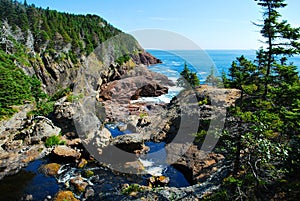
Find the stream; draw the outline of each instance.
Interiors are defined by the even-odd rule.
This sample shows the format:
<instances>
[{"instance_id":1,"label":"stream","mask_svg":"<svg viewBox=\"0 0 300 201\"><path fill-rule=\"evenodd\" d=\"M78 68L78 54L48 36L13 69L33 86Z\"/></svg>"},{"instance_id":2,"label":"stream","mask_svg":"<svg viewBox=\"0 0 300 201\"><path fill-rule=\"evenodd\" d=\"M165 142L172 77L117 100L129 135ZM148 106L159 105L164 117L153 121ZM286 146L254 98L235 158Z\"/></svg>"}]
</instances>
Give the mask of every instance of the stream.
<instances>
[{"instance_id":1,"label":"stream","mask_svg":"<svg viewBox=\"0 0 300 201\"><path fill-rule=\"evenodd\" d=\"M40 166L49 162L48 159L42 159L31 162L26 168L23 168L20 172L16 174L11 176L7 176L0 181L0 200L7 201L14 201L21 200L27 195L33 195L34 199L39 201L43 200L48 196L52 197L56 194L59 189L59 185L56 179L52 177L45 176L45 175L39 172Z\"/></svg>"},{"instance_id":2,"label":"stream","mask_svg":"<svg viewBox=\"0 0 300 201\"><path fill-rule=\"evenodd\" d=\"M167 186L174 187L186 187L191 185L181 172L166 162L167 156L167 154L165 148L165 142L156 143L154 142L145 142L145 145L150 148L149 152L145 155L139 157L139 161L142 163L145 168L145 170L149 175L158 176L162 176L160 175L166 176L170 178L170 182ZM120 131L118 127L124 125L122 124L124 123L120 122L118 123L112 124L114 123L108 124L106 124L106 128L110 131L113 137L116 137L121 135L133 133L131 131L127 129L124 132Z\"/></svg>"},{"instance_id":3,"label":"stream","mask_svg":"<svg viewBox=\"0 0 300 201\"><path fill-rule=\"evenodd\" d=\"M40 170L40 166L53 162L50 157L43 158L32 162L18 173L11 176L7 176L0 181L0 200L6 201L15 200L25 200L26 196L35 201L47 200L51 200L60 189L70 189L74 192L76 191L70 187L70 180L80 175L88 185L87 189L93 189L95 195L98 194L117 195L122 187L123 184L128 183L137 183L141 185L148 185L148 178L152 175L158 176L163 175L170 178L170 182L167 186L174 187L183 187L190 186L190 184L181 172L166 163L166 156L165 143L144 142L150 149L147 155L139 158L140 162L144 165L145 169L148 174L144 175L139 175L125 174L111 171L111 170L94 163L90 163L82 169L76 167L76 164L67 163L62 165L58 172L58 176L45 176ZM106 126L111 132L113 137L125 134L131 134L130 130L121 131L117 128L119 124L110 124ZM75 197L79 199L84 199L86 195L75 193ZM90 177L85 176L87 171L92 171L94 176Z\"/></svg>"}]
</instances>

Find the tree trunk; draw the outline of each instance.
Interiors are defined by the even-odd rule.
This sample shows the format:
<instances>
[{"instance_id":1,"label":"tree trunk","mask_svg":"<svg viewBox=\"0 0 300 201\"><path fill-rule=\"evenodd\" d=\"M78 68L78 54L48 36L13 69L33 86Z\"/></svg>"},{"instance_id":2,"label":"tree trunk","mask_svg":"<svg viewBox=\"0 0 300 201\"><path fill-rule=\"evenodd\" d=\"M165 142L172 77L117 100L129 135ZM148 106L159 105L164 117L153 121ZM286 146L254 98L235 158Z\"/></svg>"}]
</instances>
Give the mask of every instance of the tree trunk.
<instances>
[{"instance_id":1,"label":"tree trunk","mask_svg":"<svg viewBox=\"0 0 300 201\"><path fill-rule=\"evenodd\" d=\"M272 38L271 23L270 21L268 32L268 51L267 66L267 70L265 78L264 88L263 99L265 100L267 99L268 89L269 82L270 78L272 63L272 53L273 49ZM272 19L271 18L271 6L269 2L268 3L268 20Z\"/></svg>"}]
</instances>

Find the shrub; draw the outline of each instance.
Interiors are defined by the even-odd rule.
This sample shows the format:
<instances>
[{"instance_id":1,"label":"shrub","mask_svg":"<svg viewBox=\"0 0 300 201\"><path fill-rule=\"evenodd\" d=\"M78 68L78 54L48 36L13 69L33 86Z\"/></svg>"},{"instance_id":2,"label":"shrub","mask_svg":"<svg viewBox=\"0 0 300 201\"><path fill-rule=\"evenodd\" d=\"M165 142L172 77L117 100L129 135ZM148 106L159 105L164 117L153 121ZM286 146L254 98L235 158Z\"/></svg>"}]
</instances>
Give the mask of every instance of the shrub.
<instances>
[{"instance_id":1,"label":"shrub","mask_svg":"<svg viewBox=\"0 0 300 201\"><path fill-rule=\"evenodd\" d=\"M129 195L135 192L139 192L143 191L143 187L142 187L138 184L130 184L130 185L122 189L122 194Z\"/></svg>"},{"instance_id":2,"label":"shrub","mask_svg":"<svg viewBox=\"0 0 300 201\"><path fill-rule=\"evenodd\" d=\"M65 145L66 143L64 140L63 142L60 138L62 137L59 135L54 135L46 139L45 144L45 146L49 148L50 147L52 147L58 145Z\"/></svg>"}]
</instances>

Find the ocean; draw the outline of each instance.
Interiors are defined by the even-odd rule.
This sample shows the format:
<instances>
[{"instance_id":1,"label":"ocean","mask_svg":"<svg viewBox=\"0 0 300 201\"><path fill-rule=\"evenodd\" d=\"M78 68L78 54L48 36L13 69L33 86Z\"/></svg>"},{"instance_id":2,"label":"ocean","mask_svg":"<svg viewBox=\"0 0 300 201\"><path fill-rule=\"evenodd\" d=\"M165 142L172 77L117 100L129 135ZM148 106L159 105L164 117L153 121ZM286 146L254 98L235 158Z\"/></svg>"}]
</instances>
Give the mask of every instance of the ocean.
<instances>
[{"instance_id":1,"label":"ocean","mask_svg":"<svg viewBox=\"0 0 300 201\"><path fill-rule=\"evenodd\" d=\"M228 73L228 70L231 66L232 62L242 55L243 55L248 59L253 61L256 56L256 50L171 50L167 51L163 50L146 50L151 54L162 61L164 63L150 66L149 69L153 71L166 75L170 80L176 81L180 76L180 72L183 70L185 62L192 71L197 73L201 83L204 83L205 79L210 72L213 67L216 75L220 76L223 72ZM182 88L176 87L171 87L168 94L157 98L146 98L146 101L165 102L169 102L171 98L177 95ZM293 63L294 65L298 66L298 72L300 72L300 56L291 57L288 61Z\"/></svg>"},{"instance_id":2,"label":"ocean","mask_svg":"<svg viewBox=\"0 0 300 201\"><path fill-rule=\"evenodd\" d=\"M212 67L214 68L216 75L221 75L223 72L228 73L228 70L231 66L232 62L242 55L243 55L248 59L253 61L257 55L255 50L199 50L172 50L168 51L156 50L146 50L156 57L162 60L163 63L151 66L150 65L150 70L164 74L170 78L178 78L179 74L182 70L185 62L187 63L188 67L198 74L201 81L204 81L207 75L209 74ZM294 63L300 70L300 56L290 57L289 61Z\"/></svg>"}]
</instances>

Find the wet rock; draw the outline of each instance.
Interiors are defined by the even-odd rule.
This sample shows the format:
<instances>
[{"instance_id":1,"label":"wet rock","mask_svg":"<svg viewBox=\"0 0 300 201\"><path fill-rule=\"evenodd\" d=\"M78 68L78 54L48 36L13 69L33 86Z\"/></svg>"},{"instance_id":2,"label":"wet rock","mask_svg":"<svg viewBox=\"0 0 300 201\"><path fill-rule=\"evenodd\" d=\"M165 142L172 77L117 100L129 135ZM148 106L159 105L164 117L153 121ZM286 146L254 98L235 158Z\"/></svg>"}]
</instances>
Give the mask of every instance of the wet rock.
<instances>
[{"instance_id":1,"label":"wet rock","mask_svg":"<svg viewBox=\"0 0 300 201\"><path fill-rule=\"evenodd\" d=\"M87 165L88 163L88 161L86 159L82 158L78 165L78 168L82 168L81 169Z\"/></svg>"},{"instance_id":2,"label":"wet rock","mask_svg":"<svg viewBox=\"0 0 300 201\"><path fill-rule=\"evenodd\" d=\"M127 129L127 124L120 124L122 125L118 125L118 129L122 132L126 131Z\"/></svg>"},{"instance_id":3,"label":"wet rock","mask_svg":"<svg viewBox=\"0 0 300 201\"><path fill-rule=\"evenodd\" d=\"M13 152L9 152L2 150L0 152L0 179L7 175L10 175L18 173L21 169L21 168L25 166L30 162L34 160L38 159L44 156L45 154L46 153L42 151L46 148L42 145L33 145L32 147L24 146L20 147L20 149L17 149Z\"/></svg>"},{"instance_id":4,"label":"wet rock","mask_svg":"<svg viewBox=\"0 0 300 201\"><path fill-rule=\"evenodd\" d=\"M25 201L29 201L33 200L33 195L29 194L31 195L26 195L25 200Z\"/></svg>"},{"instance_id":5,"label":"wet rock","mask_svg":"<svg viewBox=\"0 0 300 201\"><path fill-rule=\"evenodd\" d=\"M76 199L73 193L74 192L68 191L59 191L56 195L54 199L54 201L66 201L64 200L73 201L78 201L80 200Z\"/></svg>"},{"instance_id":6,"label":"wet rock","mask_svg":"<svg viewBox=\"0 0 300 201\"><path fill-rule=\"evenodd\" d=\"M222 161L224 160L224 156L219 154L213 153L206 153L203 151L198 149L197 145L191 145L188 149L181 144L174 143L172 146L166 146L167 154L167 161L173 161L172 165L176 168L181 170L188 180L192 183L197 183L205 181L211 175L219 169L215 167L218 167L222 165ZM182 150L186 150L186 153L179 152Z\"/></svg>"},{"instance_id":7,"label":"wet rock","mask_svg":"<svg viewBox=\"0 0 300 201\"><path fill-rule=\"evenodd\" d=\"M60 146L55 147L53 151L53 154L58 157L67 158L80 158L81 155L82 154L77 151L67 146L63 145L58 145Z\"/></svg>"},{"instance_id":8,"label":"wet rock","mask_svg":"<svg viewBox=\"0 0 300 201\"><path fill-rule=\"evenodd\" d=\"M136 197L139 193L140 192L144 191L144 190L148 189L148 187L139 185L140 184L130 184L130 185L126 183L127 184L123 184L122 187L122 194L127 195L134 197Z\"/></svg>"},{"instance_id":9,"label":"wet rock","mask_svg":"<svg viewBox=\"0 0 300 201\"><path fill-rule=\"evenodd\" d=\"M124 168L128 169L129 170L133 170L133 172L141 172L145 170L145 168L142 163L138 160L136 161L130 162L126 162L124 166Z\"/></svg>"},{"instance_id":10,"label":"wet rock","mask_svg":"<svg viewBox=\"0 0 300 201\"><path fill-rule=\"evenodd\" d=\"M149 185L151 188L160 187L166 186L170 181L170 178L165 176L152 176L147 180L149 181Z\"/></svg>"},{"instance_id":11,"label":"wet rock","mask_svg":"<svg viewBox=\"0 0 300 201\"><path fill-rule=\"evenodd\" d=\"M84 196L86 199L90 197L93 197L95 194L94 190L92 188L88 188L86 191Z\"/></svg>"},{"instance_id":12,"label":"wet rock","mask_svg":"<svg viewBox=\"0 0 300 201\"><path fill-rule=\"evenodd\" d=\"M72 185L76 191L80 193L84 192L86 188L88 185L88 183L84 181L82 177L78 176L80 177L76 177L70 180L70 185Z\"/></svg>"},{"instance_id":13,"label":"wet rock","mask_svg":"<svg viewBox=\"0 0 300 201\"><path fill-rule=\"evenodd\" d=\"M84 176L88 178L89 178L93 176L94 176L94 172L91 170L87 170L84 172Z\"/></svg>"},{"instance_id":14,"label":"wet rock","mask_svg":"<svg viewBox=\"0 0 300 201\"><path fill-rule=\"evenodd\" d=\"M134 153L137 150L141 150L143 149L144 139L142 135L138 134L127 134L119 136L118 136L112 140L111 145L117 146L119 148L130 153Z\"/></svg>"},{"instance_id":15,"label":"wet rock","mask_svg":"<svg viewBox=\"0 0 300 201\"><path fill-rule=\"evenodd\" d=\"M61 165L56 163L52 163L48 164L41 166L40 171L44 174L48 176L56 176L58 174L59 168L60 170Z\"/></svg>"}]
</instances>

